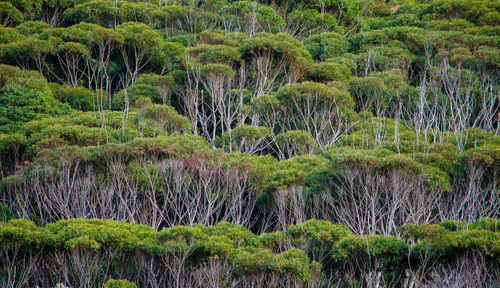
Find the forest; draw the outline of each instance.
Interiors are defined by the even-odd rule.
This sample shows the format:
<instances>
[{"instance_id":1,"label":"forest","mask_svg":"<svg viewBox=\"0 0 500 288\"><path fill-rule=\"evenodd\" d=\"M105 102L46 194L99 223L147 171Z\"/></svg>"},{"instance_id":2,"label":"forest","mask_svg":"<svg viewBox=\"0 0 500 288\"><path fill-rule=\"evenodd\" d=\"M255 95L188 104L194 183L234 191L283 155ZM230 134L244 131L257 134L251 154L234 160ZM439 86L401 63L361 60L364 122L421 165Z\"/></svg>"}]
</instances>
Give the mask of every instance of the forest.
<instances>
[{"instance_id":1,"label":"forest","mask_svg":"<svg viewBox=\"0 0 500 288\"><path fill-rule=\"evenodd\" d=\"M364 287L369 288L500 287L500 0L9 0L0 2L0 287L75 288Z\"/></svg>"}]
</instances>

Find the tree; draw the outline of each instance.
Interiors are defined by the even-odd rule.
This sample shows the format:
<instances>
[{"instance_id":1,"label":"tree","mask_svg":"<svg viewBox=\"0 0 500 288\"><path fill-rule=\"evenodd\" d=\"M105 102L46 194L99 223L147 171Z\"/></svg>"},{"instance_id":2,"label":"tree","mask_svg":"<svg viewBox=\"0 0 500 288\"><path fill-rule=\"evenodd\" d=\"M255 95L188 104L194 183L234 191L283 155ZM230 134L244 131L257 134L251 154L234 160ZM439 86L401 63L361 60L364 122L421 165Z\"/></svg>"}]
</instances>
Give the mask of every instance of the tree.
<instances>
[{"instance_id":1,"label":"tree","mask_svg":"<svg viewBox=\"0 0 500 288\"><path fill-rule=\"evenodd\" d=\"M220 18L215 14L190 4L188 5L169 5L163 6L158 10L153 11L151 16L152 20L152 26L162 28L166 36L175 36L178 31L185 31L187 34L192 35L207 30L213 30L220 22Z\"/></svg>"},{"instance_id":2,"label":"tree","mask_svg":"<svg viewBox=\"0 0 500 288\"><path fill-rule=\"evenodd\" d=\"M231 131L233 124L240 113L242 106L242 94L231 93L232 81L235 76L233 68L240 56L239 52L234 48L227 45L213 44L200 44L197 46L189 49L191 71L187 71L200 82L208 93L207 97L196 95L194 100L185 104L193 105L188 110L200 109L194 116L198 118L197 122L201 124L202 132L204 136L210 143L214 142L217 133L224 133L224 131ZM222 35L217 35L213 33L209 35L205 34L201 40L209 42L211 37L223 38Z\"/></svg>"},{"instance_id":3,"label":"tree","mask_svg":"<svg viewBox=\"0 0 500 288\"><path fill-rule=\"evenodd\" d=\"M408 247L404 241L393 236L370 235L363 237L346 237L337 242L332 248L332 258L336 261L346 261L347 270L354 275L367 287L379 287L380 285L398 283L398 275L404 267L404 261L407 255Z\"/></svg>"},{"instance_id":4,"label":"tree","mask_svg":"<svg viewBox=\"0 0 500 288\"><path fill-rule=\"evenodd\" d=\"M230 66L222 64L209 64L202 67L201 74L201 81L205 88L210 93L210 101L206 101L202 108L202 112L208 116L208 123L202 125L205 137L212 143L215 139L219 126L221 132L230 131L232 127L231 126L234 117L230 110L234 104L232 97L228 99L224 96L230 94L230 88L232 77L234 77L234 72ZM209 131L210 127L212 131Z\"/></svg>"},{"instance_id":5,"label":"tree","mask_svg":"<svg viewBox=\"0 0 500 288\"><path fill-rule=\"evenodd\" d=\"M161 46L163 42L158 34L147 25L134 22L127 22L116 27L117 32L124 37L122 44L121 42L120 50L123 57L123 61L126 68L125 81L125 89L139 77L139 73L154 59L159 57L158 55L162 53Z\"/></svg>"},{"instance_id":6,"label":"tree","mask_svg":"<svg viewBox=\"0 0 500 288\"><path fill-rule=\"evenodd\" d=\"M338 26L337 28L338 23L334 16L328 13L321 13L314 9L306 9L304 10L296 10L290 13L287 18L287 25L286 29L288 33L299 39L303 39L309 36L313 37L319 35L323 35L326 31L333 30L339 31ZM310 35L315 34L314 36Z\"/></svg>"},{"instance_id":7,"label":"tree","mask_svg":"<svg viewBox=\"0 0 500 288\"><path fill-rule=\"evenodd\" d=\"M251 155L258 153L264 153L267 148L269 147L270 143L271 132L269 128L265 127L260 127L245 125L241 126L238 126L232 130L224 132L220 137L216 139L215 144L216 147L220 147L227 151L231 152L236 151L247 153Z\"/></svg>"},{"instance_id":8,"label":"tree","mask_svg":"<svg viewBox=\"0 0 500 288\"><path fill-rule=\"evenodd\" d=\"M409 221L415 223L429 222L439 216L431 212L439 206L439 191L450 189L449 180L443 172L436 169L431 169L418 163L409 157L384 150L359 151L355 152L352 148L338 148L330 150L330 155L335 167L339 167L330 176L330 188L325 188L330 193L318 195L318 204L321 208L315 208L315 211L331 211L328 219L342 223L357 234L374 234L391 235L399 225Z\"/></svg>"},{"instance_id":9,"label":"tree","mask_svg":"<svg viewBox=\"0 0 500 288\"><path fill-rule=\"evenodd\" d=\"M150 121L154 122L153 127L154 131L153 136L154 137L162 131L170 133L178 132L179 133L185 133L190 130L191 126L187 118L178 114L173 107L166 105L161 105L147 104L141 103L140 111L137 116L138 126L139 124L139 129L143 128L145 124L140 122L146 121ZM138 99L137 104L145 101L141 99ZM156 132L157 127L160 129Z\"/></svg>"},{"instance_id":10,"label":"tree","mask_svg":"<svg viewBox=\"0 0 500 288\"><path fill-rule=\"evenodd\" d=\"M259 33L242 42L241 51L243 60L251 62L256 75L253 80L254 98L270 92L276 87L280 87L286 83L294 83L304 74L308 71L312 63L311 56L302 43L285 34L279 34Z\"/></svg>"},{"instance_id":11,"label":"tree","mask_svg":"<svg viewBox=\"0 0 500 288\"><path fill-rule=\"evenodd\" d=\"M24 18L23 14L14 6L11 3L7 2L0 2L0 22L3 27L14 26L19 23L23 22Z\"/></svg>"},{"instance_id":12,"label":"tree","mask_svg":"<svg viewBox=\"0 0 500 288\"><path fill-rule=\"evenodd\" d=\"M261 121L263 125L284 132L290 130L306 130L316 142L321 149L336 142L349 129L354 116L351 108L353 104L351 97L347 92L315 82L302 82L300 83L286 85L277 92L275 96L276 102L273 116L263 116L270 112L262 111L257 111L257 114L262 117ZM269 105L265 105L269 109Z\"/></svg>"},{"instance_id":13,"label":"tree","mask_svg":"<svg viewBox=\"0 0 500 288\"><path fill-rule=\"evenodd\" d=\"M459 160L463 166L464 177L454 183L454 194L449 196L447 200L448 205L440 208L444 217L441 219L460 219L468 223L472 223L483 217L498 217L498 210L492 207L498 206L498 202L500 201L499 186L498 158L500 154L497 145L485 145L470 149L461 155Z\"/></svg>"},{"instance_id":14,"label":"tree","mask_svg":"<svg viewBox=\"0 0 500 288\"><path fill-rule=\"evenodd\" d=\"M405 44L397 40L393 40L385 45L380 45L376 46L370 45L363 46L360 53L355 56L356 66L355 73L358 75L368 76L371 72L381 72L393 69L401 69L404 75L411 75L409 72L413 61L411 52L406 48Z\"/></svg>"},{"instance_id":15,"label":"tree","mask_svg":"<svg viewBox=\"0 0 500 288\"><path fill-rule=\"evenodd\" d=\"M63 15L66 9L71 8L80 3L74 1L68 0L44 0L41 9L40 18L45 22L49 24L52 28L59 27L61 24Z\"/></svg>"},{"instance_id":16,"label":"tree","mask_svg":"<svg viewBox=\"0 0 500 288\"><path fill-rule=\"evenodd\" d=\"M10 3L18 9L24 16L27 20L34 20L40 13L43 0L23 1L25 0L9 0L11 1L7 1Z\"/></svg>"},{"instance_id":17,"label":"tree","mask_svg":"<svg viewBox=\"0 0 500 288\"><path fill-rule=\"evenodd\" d=\"M65 77L65 81L74 88L81 86L82 82L82 78L84 77L86 72L86 68L85 63L88 63L89 52L88 48L84 45L80 43L74 42L65 42L60 45L58 45L54 51L54 53L57 57L59 64L62 69L63 73Z\"/></svg>"},{"instance_id":18,"label":"tree","mask_svg":"<svg viewBox=\"0 0 500 288\"><path fill-rule=\"evenodd\" d=\"M246 33L250 37L259 32L268 32L275 33L282 30L284 23L283 19L273 8L254 2L243 0L245 1L237 1L226 4L220 11L226 31L234 31Z\"/></svg>"},{"instance_id":19,"label":"tree","mask_svg":"<svg viewBox=\"0 0 500 288\"><path fill-rule=\"evenodd\" d=\"M144 84L149 85L155 87L160 97L161 101L162 102L158 104L170 104L170 94L174 89L177 85L175 82L173 77L169 74L165 75L149 74L142 74L137 80L134 84ZM152 97L152 100L156 101L158 97Z\"/></svg>"},{"instance_id":20,"label":"tree","mask_svg":"<svg viewBox=\"0 0 500 288\"><path fill-rule=\"evenodd\" d=\"M8 59L8 63L16 64L25 70L34 68L38 70L41 74L45 74L46 76L50 76L47 70L48 65L46 59L49 53L54 50L55 45L54 41L58 39L41 40L34 37L26 37L21 40L2 45L0 48L0 58L4 59ZM34 62L35 66L31 66Z\"/></svg>"},{"instance_id":21,"label":"tree","mask_svg":"<svg viewBox=\"0 0 500 288\"><path fill-rule=\"evenodd\" d=\"M311 154L317 149L317 145L314 139L310 135L307 131L301 130L288 130L290 131L283 132L279 134L274 137L273 142L272 148L274 149L280 160L291 158L298 155Z\"/></svg>"},{"instance_id":22,"label":"tree","mask_svg":"<svg viewBox=\"0 0 500 288\"><path fill-rule=\"evenodd\" d=\"M390 108L394 109L394 106L391 107L391 103L396 102L405 86L404 76L400 70L390 70L385 72L374 72L366 77L356 77L351 79L350 84L350 90L357 105L355 106L356 111L372 111L376 117L382 117L388 114L391 115L396 112L389 111Z\"/></svg>"},{"instance_id":23,"label":"tree","mask_svg":"<svg viewBox=\"0 0 500 288\"><path fill-rule=\"evenodd\" d=\"M91 1L85 1L65 10L62 14L62 19L72 24L83 23L91 23L109 28L114 28L123 22L127 21L123 16L122 2L107 0L93 0Z\"/></svg>"}]
</instances>

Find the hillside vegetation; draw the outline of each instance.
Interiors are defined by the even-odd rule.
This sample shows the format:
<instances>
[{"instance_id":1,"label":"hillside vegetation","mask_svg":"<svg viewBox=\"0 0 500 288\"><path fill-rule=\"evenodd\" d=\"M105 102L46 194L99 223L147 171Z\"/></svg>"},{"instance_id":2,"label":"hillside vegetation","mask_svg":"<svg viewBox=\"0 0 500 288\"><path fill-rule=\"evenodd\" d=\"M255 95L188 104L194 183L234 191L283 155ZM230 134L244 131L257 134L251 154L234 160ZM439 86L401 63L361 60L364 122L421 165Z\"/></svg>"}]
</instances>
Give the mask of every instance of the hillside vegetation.
<instances>
[{"instance_id":1,"label":"hillside vegetation","mask_svg":"<svg viewBox=\"0 0 500 288\"><path fill-rule=\"evenodd\" d=\"M500 1L483 0L292 0L288 1L178 0L0 0L0 287L103 287L108 288L217 287L500 287Z\"/></svg>"}]
</instances>

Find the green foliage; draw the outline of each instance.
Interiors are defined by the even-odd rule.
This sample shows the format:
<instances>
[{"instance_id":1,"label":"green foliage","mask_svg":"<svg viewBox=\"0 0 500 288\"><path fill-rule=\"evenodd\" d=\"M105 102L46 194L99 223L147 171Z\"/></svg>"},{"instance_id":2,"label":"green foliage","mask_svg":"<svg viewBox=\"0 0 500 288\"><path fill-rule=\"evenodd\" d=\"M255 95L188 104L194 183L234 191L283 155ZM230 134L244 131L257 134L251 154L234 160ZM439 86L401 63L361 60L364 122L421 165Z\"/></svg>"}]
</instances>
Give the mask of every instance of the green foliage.
<instances>
[{"instance_id":1,"label":"green foliage","mask_svg":"<svg viewBox=\"0 0 500 288\"><path fill-rule=\"evenodd\" d=\"M308 241L323 242L334 243L338 241L342 238L349 236L351 233L345 226L338 224L333 224L330 222L322 220L317 220L313 219L307 221L300 224L290 226L286 229L285 233L291 237L295 239L305 240L306 238Z\"/></svg>"},{"instance_id":2,"label":"green foliage","mask_svg":"<svg viewBox=\"0 0 500 288\"><path fill-rule=\"evenodd\" d=\"M310 153L317 149L317 144L307 131L299 130L288 130L275 136L274 143L277 147L278 153L283 153L283 157L287 158L292 157L296 155L301 155L305 154Z\"/></svg>"},{"instance_id":3,"label":"green foliage","mask_svg":"<svg viewBox=\"0 0 500 288\"><path fill-rule=\"evenodd\" d=\"M9 2L14 6L21 12L23 13L25 18L30 19L32 19L36 17L41 11L41 7L43 2L43 0L10 0L7 2Z\"/></svg>"},{"instance_id":4,"label":"green foliage","mask_svg":"<svg viewBox=\"0 0 500 288\"><path fill-rule=\"evenodd\" d=\"M224 63L229 64L236 60L240 58L239 52L236 48L226 45L219 45L201 44L194 47L190 47L187 52L191 57L195 57L197 61L203 64L212 63Z\"/></svg>"},{"instance_id":5,"label":"green foliage","mask_svg":"<svg viewBox=\"0 0 500 288\"><path fill-rule=\"evenodd\" d=\"M449 221L440 224L431 225L425 224L421 225L407 224L400 227L404 238L408 238L418 240L418 243L411 247L410 254L414 261L429 261L429 258L435 261L438 260L445 261L450 258L459 257L469 251L479 251L488 257L498 257L498 245L494 244L498 241L499 233L483 229L481 223L489 220L485 219L480 221L476 224L472 223L457 230L457 225L454 223L452 229Z\"/></svg>"},{"instance_id":6,"label":"green foliage","mask_svg":"<svg viewBox=\"0 0 500 288\"><path fill-rule=\"evenodd\" d=\"M97 98L96 92L93 92L87 88L81 87L74 88L68 85L59 85L51 83L50 86L53 92L54 98L64 103L68 103L72 108L82 111L92 111L96 110ZM105 96L107 95L103 92Z\"/></svg>"},{"instance_id":7,"label":"green foliage","mask_svg":"<svg viewBox=\"0 0 500 288\"><path fill-rule=\"evenodd\" d=\"M134 251L144 246L151 245L156 231L150 227L136 224L109 220L91 219L93 220L81 219L73 219L69 220L64 220L49 224L43 229L52 234L54 239L52 245L60 249L73 249L79 247L87 249L97 249L104 246L119 250L128 251Z\"/></svg>"},{"instance_id":8,"label":"green foliage","mask_svg":"<svg viewBox=\"0 0 500 288\"><path fill-rule=\"evenodd\" d=\"M249 231L233 224L224 222L212 227L208 227L197 225L193 227L177 226L164 229L158 233L158 239L162 244L170 249L174 249L175 253L185 253L189 249L198 249L202 252L208 254L204 257L217 256L217 259L227 259L231 264L235 266L240 273L249 275L261 272L270 273L277 273L296 277L304 281L311 280L314 274L319 273L319 264L314 262L311 263L303 251L296 249L290 249L280 254L274 254L270 250L255 246L250 243L255 243L255 235Z\"/></svg>"},{"instance_id":9,"label":"green foliage","mask_svg":"<svg viewBox=\"0 0 500 288\"><path fill-rule=\"evenodd\" d=\"M0 27L0 44L4 44L12 42L19 40L23 38L23 35L22 35L15 30L17 29L12 28L8 28Z\"/></svg>"},{"instance_id":10,"label":"green foliage","mask_svg":"<svg viewBox=\"0 0 500 288\"><path fill-rule=\"evenodd\" d=\"M260 115L262 124L271 127L275 128L275 133L284 132L288 130L304 130L308 132L318 145L323 146L330 144L334 142L336 130L332 128L345 125L355 119L355 114L351 109L353 105L352 99L347 91L320 83L307 81L299 83L285 85L273 96L262 96L255 99L253 103L257 114Z\"/></svg>"},{"instance_id":11,"label":"green foliage","mask_svg":"<svg viewBox=\"0 0 500 288\"><path fill-rule=\"evenodd\" d=\"M414 161L410 158L384 149L376 149L364 151L357 151L350 147L345 147L341 148L332 148L328 151L331 160L337 164L354 165L358 165L364 168L371 169L392 169L404 171L408 173L418 173L420 170L419 164Z\"/></svg>"},{"instance_id":12,"label":"green foliage","mask_svg":"<svg viewBox=\"0 0 500 288\"><path fill-rule=\"evenodd\" d=\"M487 1L474 1L472 0L457 2L446 0L441 0L439 1L432 1L425 12L428 15L422 16L428 19L439 19L462 18L467 20L477 25L497 25L499 18L498 7L495 3Z\"/></svg>"},{"instance_id":13,"label":"green foliage","mask_svg":"<svg viewBox=\"0 0 500 288\"><path fill-rule=\"evenodd\" d=\"M304 40L304 44L311 54L313 58L317 61L324 61L329 58L332 58L337 56L341 56L348 51L349 47L349 43L346 38L339 34L334 32L327 32L319 34L313 35Z\"/></svg>"},{"instance_id":14,"label":"green foliage","mask_svg":"<svg viewBox=\"0 0 500 288\"><path fill-rule=\"evenodd\" d=\"M135 21L133 10L135 7L136 11L135 16L140 16L136 18L144 17L144 10L140 4L132 3L127 1L123 2L117 2L117 6L112 0L94 0L92 1L83 1L77 5L66 10L63 14L63 19L71 23L77 23L82 22L93 23L107 27L112 27L116 24L115 17L119 19L120 22Z\"/></svg>"},{"instance_id":15,"label":"green foliage","mask_svg":"<svg viewBox=\"0 0 500 288\"><path fill-rule=\"evenodd\" d=\"M468 251L479 251L488 259L495 259L500 253L496 244L499 238L498 232L484 230L481 223L499 220L483 219L477 222L477 229L450 231L439 225L421 225L407 224L400 228L403 238L376 235L362 236L353 235L345 226L331 223L327 221L311 220L301 224L291 226L282 232L257 235L238 225L222 222L214 226L205 226L197 224L190 226L176 226L163 229L159 231L147 226L131 223L110 220L88 219L63 220L40 227L29 221L18 219L0 221L0 249L7 251L20 249L21 253L34 253L41 250L47 255L59 251L93 251L97 253L103 249L132 258L135 253L141 253L163 257L190 257L201 263L208 261L226 261L236 269L237 275L255 275L260 273L293 277L301 281L311 281L320 274L321 264L309 258L321 255L320 251L326 251L325 255L335 263L342 263L353 266L356 274L375 269L386 274L395 273L408 265L417 265L421 260L430 261L447 261L448 257L459 257ZM126 280L108 280L103 287L138 287ZM266 247L275 246L274 241L291 244L280 253L275 253ZM134 265L134 261L130 261L128 265Z\"/></svg>"},{"instance_id":16,"label":"green foliage","mask_svg":"<svg viewBox=\"0 0 500 288\"><path fill-rule=\"evenodd\" d=\"M37 152L47 148L54 148L66 145L77 145L82 146L97 145L108 142L120 142L123 136L123 131L119 130L122 124L122 120L121 115L117 112L110 112L106 113L105 118L107 129L103 130L103 121L92 112L75 112L64 117L52 117L26 124L24 131L29 136L28 147L29 152ZM128 130L125 136L131 138L138 135L138 131Z\"/></svg>"},{"instance_id":17,"label":"green foliage","mask_svg":"<svg viewBox=\"0 0 500 288\"><path fill-rule=\"evenodd\" d=\"M259 25L263 31L276 33L282 29L285 23L283 19L273 8L251 1L244 0L242 1L231 1L220 10L220 13L226 17L232 17L236 18L235 21L248 25L254 21L258 23L252 25ZM254 28L250 26L245 29L247 33L251 33ZM255 16L256 20L252 20Z\"/></svg>"},{"instance_id":18,"label":"green foliage","mask_svg":"<svg viewBox=\"0 0 500 288\"><path fill-rule=\"evenodd\" d=\"M149 99L155 103L162 103L162 98L159 92L153 85L143 84L137 83L139 84L134 84L126 89L124 89L117 93L113 98L113 103L112 105L114 110L123 110L128 100L129 107L135 106L138 99L145 98Z\"/></svg>"},{"instance_id":19,"label":"green foliage","mask_svg":"<svg viewBox=\"0 0 500 288\"><path fill-rule=\"evenodd\" d=\"M107 281L106 282L103 287L104 288L137 288L137 285L127 280L117 280L111 279Z\"/></svg>"},{"instance_id":20,"label":"green foliage","mask_svg":"<svg viewBox=\"0 0 500 288\"><path fill-rule=\"evenodd\" d=\"M33 35L40 34L46 29L50 29L50 25L48 23L41 21L27 21L20 24L15 27L15 28L19 33L24 35L27 36Z\"/></svg>"},{"instance_id":21,"label":"green foliage","mask_svg":"<svg viewBox=\"0 0 500 288\"><path fill-rule=\"evenodd\" d=\"M0 59L5 63L21 63L21 66L27 67L31 67L36 68L40 70L42 69L43 61L47 54L54 50L55 46L54 42L56 39L41 40L34 37L27 37L17 41L11 42L7 44L3 44L0 48ZM31 63L37 64L33 66Z\"/></svg>"},{"instance_id":22,"label":"green foliage","mask_svg":"<svg viewBox=\"0 0 500 288\"><path fill-rule=\"evenodd\" d=\"M43 232L42 228L35 225L33 222L22 219L13 219L6 222L0 222L0 246L2 250L7 251L18 249L22 249L25 251L31 249L35 250L40 248L48 242L52 240L52 235Z\"/></svg>"},{"instance_id":23,"label":"green foliage","mask_svg":"<svg viewBox=\"0 0 500 288\"><path fill-rule=\"evenodd\" d=\"M113 139L113 134L109 133L108 138L109 142L106 142L105 133L97 129L96 135L92 135L95 130L89 129L90 131L79 137L89 137L83 139L89 141L102 142L102 144L85 145L83 141L70 137L66 139L66 134L58 135L52 143L51 137L47 140L42 138L31 150L41 151L40 152L32 168L35 169L39 165L41 166L48 165L55 167L61 164L61 159L65 159L71 162L75 160L80 161L82 165L90 165L105 169L108 160L116 159L120 159L125 163L135 160L139 157L144 157L158 160L171 158L180 159L185 159L197 156L209 159L215 159L220 156L220 152L210 148L207 142L202 137L186 134L180 135L176 133L169 135L158 136L154 138L130 137L129 141L125 143L119 143L121 138ZM122 131L118 130L114 135L119 136L123 136ZM45 133L40 133L42 137L50 137L43 134ZM118 123L120 123L121 117L117 117ZM75 142L80 145L84 147L75 146ZM52 146L46 147L49 142ZM59 126L54 129L61 129ZM86 128L81 129L86 132ZM64 141L69 144L64 145ZM43 149L49 147L53 149ZM95 119L96 123L100 120ZM91 134L91 138L87 135Z\"/></svg>"},{"instance_id":24,"label":"green foliage","mask_svg":"<svg viewBox=\"0 0 500 288\"><path fill-rule=\"evenodd\" d=\"M380 29L356 34L349 38L350 46L350 52L358 52L360 48L368 44L375 45L385 45L392 41L397 40L405 44L407 49L408 49L414 53L419 53L423 51L424 47L425 37L424 39L425 34L423 30L417 27L403 27L393 27Z\"/></svg>"},{"instance_id":25,"label":"green foliage","mask_svg":"<svg viewBox=\"0 0 500 288\"><path fill-rule=\"evenodd\" d=\"M312 175L317 171L320 171L328 168L328 160L325 158L318 155L301 155L279 162L273 170L267 177L264 188L269 192L275 191L281 189L285 189L289 187L304 185L308 179Z\"/></svg>"},{"instance_id":26,"label":"green foliage","mask_svg":"<svg viewBox=\"0 0 500 288\"><path fill-rule=\"evenodd\" d=\"M224 132L220 137L216 139L215 143L216 147L220 147L227 151L235 150L252 154L260 150L264 149L267 145L265 138L269 138L271 136L271 132L269 128L265 127L251 126L247 125L243 125L235 128L233 130Z\"/></svg>"},{"instance_id":27,"label":"green foliage","mask_svg":"<svg viewBox=\"0 0 500 288\"><path fill-rule=\"evenodd\" d=\"M0 23L1 23L3 27L12 26L10 25L14 26L19 23L23 22L24 18L23 14L18 10L15 6L8 2L0 2Z\"/></svg>"},{"instance_id":28,"label":"green foliage","mask_svg":"<svg viewBox=\"0 0 500 288\"><path fill-rule=\"evenodd\" d=\"M209 79L212 77L233 77L235 73L234 73L233 69L229 66L224 64L207 64L202 67L201 71L201 75L206 78Z\"/></svg>"},{"instance_id":29,"label":"green foliage","mask_svg":"<svg viewBox=\"0 0 500 288\"><path fill-rule=\"evenodd\" d=\"M396 40L390 42L385 45L375 46L369 45L363 46L362 52L356 55L357 70L360 75L370 70L383 71L394 69L401 69L405 71L410 67L414 57L410 51L405 46L402 42Z\"/></svg>"},{"instance_id":30,"label":"green foliage","mask_svg":"<svg viewBox=\"0 0 500 288\"><path fill-rule=\"evenodd\" d=\"M123 41L120 49L122 53L127 70L132 78L134 75L133 69L141 69L141 65L148 63L153 67L159 70L163 73L172 69L184 61L184 47L177 43L163 41L158 33L145 24L134 22L127 22L118 26L114 31L119 35L123 37ZM144 66L142 69L148 68ZM144 61L144 64L139 61Z\"/></svg>"},{"instance_id":31,"label":"green foliage","mask_svg":"<svg viewBox=\"0 0 500 288\"><path fill-rule=\"evenodd\" d=\"M258 33L249 38L242 41L240 50L241 50L242 59L249 61L257 57L271 56L272 57L270 65L274 65L278 69L283 69L286 71L276 71L279 72L286 72L301 75L308 71L313 62L310 54L302 43L294 39L290 36L282 33L278 34L262 33Z\"/></svg>"},{"instance_id":32,"label":"green foliage","mask_svg":"<svg viewBox=\"0 0 500 288\"><path fill-rule=\"evenodd\" d=\"M269 154L265 155L250 155L246 153L236 152L224 154L223 164L227 166L237 167L246 173L249 173L249 177L253 186L254 186L257 193L262 193L263 186L267 185L266 178L275 168L278 162L278 160Z\"/></svg>"},{"instance_id":33,"label":"green foliage","mask_svg":"<svg viewBox=\"0 0 500 288\"><path fill-rule=\"evenodd\" d=\"M198 34L198 43L200 44L217 45L223 45L229 47L238 45L237 44L237 39L232 39L240 36L233 37L230 35L225 34L221 31L204 31ZM242 34L245 35L247 34Z\"/></svg>"},{"instance_id":34,"label":"green foliage","mask_svg":"<svg viewBox=\"0 0 500 288\"><path fill-rule=\"evenodd\" d=\"M28 70L28 71L19 69L19 68L12 66L0 64L0 86L1 91L6 92L13 90L20 90L35 91L47 94L51 94L51 91L47 82L45 78L39 73L34 71Z\"/></svg>"},{"instance_id":35,"label":"green foliage","mask_svg":"<svg viewBox=\"0 0 500 288\"><path fill-rule=\"evenodd\" d=\"M251 56L267 50L271 51L279 57L287 59L296 65L305 66L309 65L311 56L307 51L302 43L285 34L281 34L259 33L248 39L243 41L242 46L242 56L243 58Z\"/></svg>"},{"instance_id":36,"label":"green foliage","mask_svg":"<svg viewBox=\"0 0 500 288\"><path fill-rule=\"evenodd\" d=\"M338 25L338 20L332 15L328 13L322 13L314 9L307 9L303 10L295 10L288 14L288 19L289 25L296 27L297 33L296 31L297 36L307 35L314 31L318 30L323 31L328 31L333 28L337 31L342 31L342 29L336 25Z\"/></svg>"},{"instance_id":37,"label":"green foliage","mask_svg":"<svg viewBox=\"0 0 500 288\"><path fill-rule=\"evenodd\" d=\"M0 132L10 132L18 130L24 123L32 120L36 120L50 116L57 116L67 114L71 112L71 108L67 105L61 103L50 95L48 95L42 92L29 91L25 92L20 90L15 90L7 92L0 92Z\"/></svg>"},{"instance_id":38,"label":"green foliage","mask_svg":"<svg viewBox=\"0 0 500 288\"><path fill-rule=\"evenodd\" d=\"M137 115L139 123L139 126L152 126L154 130L158 129L159 130L156 134L161 134L160 130L161 131L165 131L169 133L177 132L184 133L190 130L191 126L187 118L178 114L176 110L172 107L167 105L158 105L154 104L152 105L142 106Z\"/></svg>"},{"instance_id":39,"label":"green foliage","mask_svg":"<svg viewBox=\"0 0 500 288\"><path fill-rule=\"evenodd\" d=\"M392 236L369 235L364 237L347 237L339 241L333 246L331 251L333 259L337 261L341 261L349 257L373 257L375 261L379 261L383 263L383 265L389 265L398 263L405 260L408 250L407 244L402 240Z\"/></svg>"},{"instance_id":40,"label":"green foliage","mask_svg":"<svg viewBox=\"0 0 500 288\"><path fill-rule=\"evenodd\" d=\"M277 98L281 105L292 107L292 102L299 101L302 99L317 97L320 105L327 105L335 101L338 107L347 108L353 105L350 95L344 91L318 83L312 82L302 82L300 83L287 85L278 91L275 97Z\"/></svg>"},{"instance_id":41,"label":"green foliage","mask_svg":"<svg viewBox=\"0 0 500 288\"><path fill-rule=\"evenodd\" d=\"M489 144L483 145L467 150L461 157L460 161L461 160L467 163L478 163L490 168L497 169L500 165L500 146L497 144Z\"/></svg>"},{"instance_id":42,"label":"green foliage","mask_svg":"<svg viewBox=\"0 0 500 288\"><path fill-rule=\"evenodd\" d=\"M391 103L402 91L405 86L404 76L401 70L394 69L383 72L374 72L365 77L353 77L350 82L351 95L353 95L357 104L358 104L359 110L370 110L378 113L381 110L386 110Z\"/></svg>"},{"instance_id":43,"label":"green foliage","mask_svg":"<svg viewBox=\"0 0 500 288\"><path fill-rule=\"evenodd\" d=\"M306 74L306 78L311 81L325 83L332 81L344 81L349 80L351 76L351 72L348 66L337 63L331 62L321 62L315 64L311 70Z\"/></svg>"}]
</instances>

